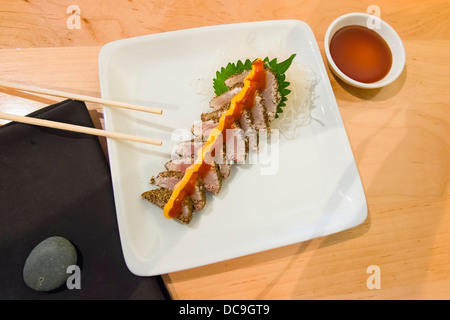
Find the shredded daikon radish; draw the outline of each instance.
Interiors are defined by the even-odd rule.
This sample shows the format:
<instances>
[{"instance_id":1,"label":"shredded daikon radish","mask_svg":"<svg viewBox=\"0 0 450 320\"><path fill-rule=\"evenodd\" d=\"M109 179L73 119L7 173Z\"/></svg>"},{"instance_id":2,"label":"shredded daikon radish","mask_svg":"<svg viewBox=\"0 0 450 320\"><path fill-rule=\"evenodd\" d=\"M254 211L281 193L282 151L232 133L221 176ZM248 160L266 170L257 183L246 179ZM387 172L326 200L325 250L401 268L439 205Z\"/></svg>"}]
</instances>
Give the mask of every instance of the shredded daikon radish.
<instances>
[{"instance_id":1,"label":"shredded daikon radish","mask_svg":"<svg viewBox=\"0 0 450 320\"><path fill-rule=\"evenodd\" d=\"M294 138L299 127L308 124L311 119L311 113L314 106L314 89L316 82L316 80L314 72L306 66L294 61L286 72L286 80L291 83L288 88L291 92L287 96L286 106L282 108L283 112L278 114L278 118L273 121L271 127L275 129L279 129L281 134L286 138L290 139Z\"/></svg>"}]
</instances>

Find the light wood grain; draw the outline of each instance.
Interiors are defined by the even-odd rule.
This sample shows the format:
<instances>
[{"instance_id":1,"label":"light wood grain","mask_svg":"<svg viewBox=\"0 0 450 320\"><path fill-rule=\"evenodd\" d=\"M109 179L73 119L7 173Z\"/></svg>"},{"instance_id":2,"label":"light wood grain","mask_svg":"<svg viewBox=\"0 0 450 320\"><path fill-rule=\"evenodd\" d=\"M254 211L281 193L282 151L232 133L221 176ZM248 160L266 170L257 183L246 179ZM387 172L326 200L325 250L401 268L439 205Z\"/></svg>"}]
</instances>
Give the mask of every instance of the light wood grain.
<instances>
[{"instance_id":1,"label":"light wood grain","mask_svg":"<svg viewBox=\"0 0 450 320\"><path fill-rule=\"evenodd\" d=\"M47 48L43 50L38 48L26 49L0 49L0 55L2 79L27 84L34 84L57 90L74 92L81 94L100 97L98 70L98 61L99 47L84 47L80 48ZM58 102L65 99L8 89L0 88L0 111L12 113L23 116L46 105ZM99 120L102 115L102 106L94 103L87 103L96 127L103 128Z\"/></svg>"},{"instance_id":2,"label":"light wood grain","mask_svg":"<svg viewBox=\"0 0 450 320\"><path fill-rule=\"evenodd\" d=\"M85 46L102 45L115 40L142 35L218 24L279 19L298 19L308 22L314 31L318 40L322 40L328 25L339 15L350 12L366 12L368 7L375 4L381 8L381 17L390 23L403 39L448 39L450 35L450 6L448 1L426 1L419 5L415 5L406 0L391 1L385 0L375 1L363 1L345 0L341 1L295 0L256 0L252 1L198 0L165 0L134 0L130 1L110 0L105 2L86 0L48 0L44 2L39 0L30 0L18 1L0 0L0 48L56 47ZM70 16L67 12L67 8L74 4L80 8L80 29L69 29L66 24Z\"/></svg>"},{"instance_id":3,"label":"light wood grain","mask_svg":"<svg viewBox=\"0 0 450 320\"><path fill-rule=\"evenodd\" d=\"M163 276L174 299L450 299L450 174L450 95L449 91L450 57L450 7L448 1L427 1L414 4L404 1L382 1L375 3L381 8L381 16L394 27L404 41L407 59L406 69L396 82L385 88L369 91L352 88L338 81L328 72L366 193L369 210L368 219L358 227L332 235L276 249ZM208 25L248 21L295 18L306 21L312 28L323 52L322 38L329 23L341 14L354 11L363 11L374 2L366 1L208 1L121 1L95 2L84 0L76 1L81 9L81 30L67 30L65 9L72 1L14 1L0 0L0 65L2 78L45 85L57 89L69 89L86 94L99 96L97 58L100 46L110 41L133 36ZM47 97L28 96L15 92L0 91L0 111L23 115L57 100ZM377 264L381 270L381 289L368 290L366 268ZM102 128L101 107L90 103L89 109L97 127Z\"/></svg>"}]
</instances>

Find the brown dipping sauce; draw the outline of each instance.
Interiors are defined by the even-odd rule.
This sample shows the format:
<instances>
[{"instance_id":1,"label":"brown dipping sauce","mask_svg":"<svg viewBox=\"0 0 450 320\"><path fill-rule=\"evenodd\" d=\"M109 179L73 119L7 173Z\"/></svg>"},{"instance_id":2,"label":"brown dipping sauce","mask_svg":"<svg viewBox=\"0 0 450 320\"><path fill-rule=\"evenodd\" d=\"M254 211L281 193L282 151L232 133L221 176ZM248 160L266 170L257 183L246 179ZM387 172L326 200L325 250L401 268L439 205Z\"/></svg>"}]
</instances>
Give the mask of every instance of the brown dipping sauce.
<instances>
[{"instance_id":1,"label":"brown dipping sauce","mask_svg":"<svg viewBox=\"0 0 450 320\"><path fill-rule=\"evenodd\" d=\"M390 70L392 63L392 53L387 43L377 32L365 27L357 25L344 27L336 32L332 38L330 44L330 51L332 59L338 68L346 75L354 80L365 83L372 83L380 80L384 78Z\"/></svg>"}]
</instances>

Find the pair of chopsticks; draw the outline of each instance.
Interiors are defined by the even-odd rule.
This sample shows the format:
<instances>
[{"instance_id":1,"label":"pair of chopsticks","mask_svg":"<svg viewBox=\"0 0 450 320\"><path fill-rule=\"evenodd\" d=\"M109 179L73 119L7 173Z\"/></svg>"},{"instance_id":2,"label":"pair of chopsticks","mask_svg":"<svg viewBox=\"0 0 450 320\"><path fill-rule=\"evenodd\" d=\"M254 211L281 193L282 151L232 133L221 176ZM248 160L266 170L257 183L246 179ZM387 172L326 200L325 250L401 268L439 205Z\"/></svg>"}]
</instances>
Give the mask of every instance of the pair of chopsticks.
<instances>
[{"instance_id":1,"label":"pair of chopsticks","mask_svg":"<svg viewBox=\"0 0 450 320\"><path fill-rule=\"evenodd\" d=\"M77 132L93 135L116 139L120 139L155 145L161 146L163 141L131 135L81 126L29 117L10 114L0 112L0 118L2 119L34 125ZM148 107L99 98L49 89L43 88L0 80L0 87L24 91L52 96L61 97L76 100L96 103L108 106L151 113L161 115L163 110Z\"/></svg>"}]
</instances>

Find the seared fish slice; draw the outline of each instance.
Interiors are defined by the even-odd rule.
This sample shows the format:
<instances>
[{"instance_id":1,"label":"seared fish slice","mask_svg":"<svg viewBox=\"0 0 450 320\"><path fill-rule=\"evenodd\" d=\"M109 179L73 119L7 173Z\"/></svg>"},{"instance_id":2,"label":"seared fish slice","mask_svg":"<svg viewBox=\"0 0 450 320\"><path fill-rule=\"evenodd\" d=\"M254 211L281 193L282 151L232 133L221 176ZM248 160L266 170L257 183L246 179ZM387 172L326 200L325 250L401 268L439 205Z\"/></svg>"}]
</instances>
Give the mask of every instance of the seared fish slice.
<instances>
[{"instance_id":1,"label":"seared fish slice","mask_svg":"<svg viewBox=\"0 0 450 320\"><path fill-rule=\"evenodd\" d=\"M225 105L230 103L233 97L241 91L244 86L243 83L238 83L232 87L226 92L213 98L210 102L210 107L214 109L214 110L218 110L222 108Z\"/></svg>"},{"instance_id":2,"label":"seared fish slice","mask_svg":"<svg viewBox=\"0 0 450 320\"><path fill-rule=\"evenodd\" d=\"M220 190L222 186L222 178L217 164L213 162L210 170L207 175L203 179L206 190L213 193L213 194L217 194ZM181 157L183 158L178 158L168 161L165 165L167 170L179 171L184 173L189 166L194 163L194 157Z\"/></svg>"},{"instance_id":3,"label":"seared fish slice","mask_svg":"<svg viewBox=\"0 0 450 320\"><path fill-rule=\"evenodd\" d=\"M158 188L160 189L150 190L142 193L142 197L152 203L158 206L163 209L165 205L169 200L172 194L171 190L163 188ZM179 221L187 225L192 219L194 210L194 206L192 200L190 196L186 196L183 200L181 213L175 218Z\"/></svg>"},{"instance_id":4,"label":"seared fish slice","mask_svg":"<svg viewBox=\"0 0 450 320\"><path fill-rule=\"evenodd\" d=\"M239 163L245 163L245 161L248 149L247 140L244 132L240 126L240 124L237 120L232 126L231 129L227 129L225 133L226 139L223 144L225 149L223 161L228 164ZM191 130L194 134L198 140L207 138L211 130L218 126L219 122L219 118L212 118L209 120L197 123L193 126ZM216 161L220 164L223 164L218 160L223 160L215 157ZM216 148L216 152L217 152L219 148ZM217 144L221 142L216 141Z\"/></svg>"},{"instance_id":5,"label":"seared fish slice","mask_svg":"<svg viewBox=\"0 0 450 320\"><path fill-rule=\"evenodd\" d=\"M279 91L278 82L275 74L271 69L266 69L266 87L262 94L262 98L264 99L264 103L267 110L267 114L269 121L273 121L275 118L278 104L279 104L281 99L281 95ZM225 83L228 87L233 88L242 84L245 78L249 73L251 71L245 71L235 75L228 78Z\"/></svg>"},{"instance_id":6,"label":"seared fish slice","mask_svg":"<svg viewBox=\"0 0 450 320\"><path fill-rule=\"evenodd\" d=\"M182 172L167 170L169 171L164 171L160 173L155 177L150 178L151 183L160 187L173 191L176 184L181 181L184 175ZM191 196L193 203L195 211L199 211L205 206L206 202L206 190L202 179L200 177L196 182L194 192Z\"/></svg>"},{"instance_id":7,"label":"seared fish slice","mask_svg":"<svg viewBox=\"0 0 450 320\"><path fill-rule=\"evenodd\" d=\"M175 149L175 153L181 157L192 157L196 156L198 150L203 146L205 142L201 140L192 139L190 140L184 141L177 143ZM225 152L222 147L222 149L217 149L214 158L215 162L219 165L219 169L222 179L226 179L229 177L231 170L231 165L226 163L224 156Z\"/></svg>"}]
</instances>

